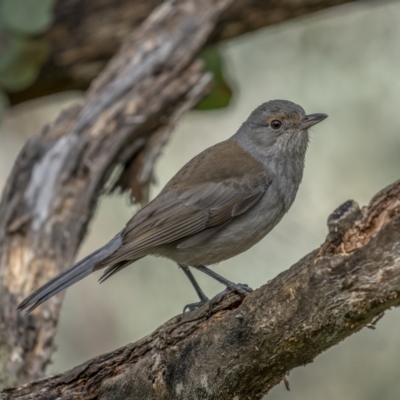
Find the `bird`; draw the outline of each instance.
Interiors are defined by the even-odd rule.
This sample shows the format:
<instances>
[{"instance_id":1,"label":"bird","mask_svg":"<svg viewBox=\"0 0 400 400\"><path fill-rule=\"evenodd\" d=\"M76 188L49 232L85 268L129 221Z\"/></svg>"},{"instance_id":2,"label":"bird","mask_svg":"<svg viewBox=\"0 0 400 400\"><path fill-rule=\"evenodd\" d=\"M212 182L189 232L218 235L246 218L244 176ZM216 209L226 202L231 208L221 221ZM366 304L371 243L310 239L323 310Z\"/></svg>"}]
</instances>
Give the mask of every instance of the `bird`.
<instances>
[{"instance_id":1,"label":"bird","mask_svg":"<svg viewBox=\"0 0 400 400\"><path fill-rule=\"evenodd\" d=\"M192 284L199 298L199 302L187 305L184 310L194 310L209 301L194 277L191 269L203 272L237 293L245 296L252 290L246 285L233 283L208 267L245 252L267 235L280 221L294 202L302 178L309 139L308 129L328 117L324 113L306 114L301 106L287 100L271 100L260 105L254 110L233 136L204 150L188 162L178 171L153 200L141 209L130 219L122 230L105 245L50 280L27 297L17 308L28 313L56 294L96 271L104 269L100 282L104 281L136 261L148 255L164 257L177 263Z\"/></svg>"}]
</instances>

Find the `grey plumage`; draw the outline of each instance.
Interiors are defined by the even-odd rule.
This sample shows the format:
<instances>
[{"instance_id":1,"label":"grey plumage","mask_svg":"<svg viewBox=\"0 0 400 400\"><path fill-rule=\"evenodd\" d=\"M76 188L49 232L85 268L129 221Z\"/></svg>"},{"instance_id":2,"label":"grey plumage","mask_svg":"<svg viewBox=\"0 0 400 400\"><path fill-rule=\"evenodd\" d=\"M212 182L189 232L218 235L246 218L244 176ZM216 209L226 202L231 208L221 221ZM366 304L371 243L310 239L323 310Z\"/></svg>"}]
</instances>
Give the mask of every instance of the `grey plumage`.
<instances>
[{"instance_id":1,"label":"grey plumage","mask_svg":"<svg viewBox=\"0 0 400 400\"><path fill-rule=\"evenodd\" d=\"M164 256L183 266L197 267L211 265L227 259L245 251L264 237L281 219L293 203L303 175L304 160L308 142L308 128L326 118L326 114L315 114L307 116L300 106L284 100L275 100L263 104L256 109L231 138L207 149L188 162L167 184L157 197L133 217L119 234L106 245L38 289L20 304L19 308L30 311L55 294L95 271L107 267L101 282L138 259L148 255Z\"/></svg>"}]
</instances>

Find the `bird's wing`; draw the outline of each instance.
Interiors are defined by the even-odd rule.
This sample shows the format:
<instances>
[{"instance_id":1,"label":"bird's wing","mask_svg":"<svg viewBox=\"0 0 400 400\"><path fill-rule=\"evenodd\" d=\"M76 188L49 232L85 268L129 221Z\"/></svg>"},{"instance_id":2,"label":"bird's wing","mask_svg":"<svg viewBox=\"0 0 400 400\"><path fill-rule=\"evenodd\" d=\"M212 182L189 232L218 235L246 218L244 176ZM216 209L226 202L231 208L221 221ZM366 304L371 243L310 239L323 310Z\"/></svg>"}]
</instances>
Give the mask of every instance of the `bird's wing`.
<instances>
[{"instance_id":1,"label":"bird's wing","mask_svg":"<svg viewBox=\"0 0 400 400\"><path fill-rule=\"evenodd\" d=\"M165 193L152 203L154 210L146 212L149 216L138 224L133 219L123 232L123 242L121 246L111 257L108 261L112 263L134 258L150 249L166 244L185 239L178 247L188 247L206 239L234 218L244 213L260 200L268 185L261 185L251 188L245 183L233 179L228 182L211 183L196 185L181 191L175 190Z\"/></svg>"},{"instance_id":2,"label":"bird's wing","mask_svg":"<svg viewBox=\"0 0 400 400\"><path fill-rule=\"evenodd\" d=\"M122 233L123 242L120 248L105 261L108 265L139 257L162 245L182 241L176 245L183 248L192 246L208 238L236 217L244 213L256 204L266 191L271 181L263 167L253 158L245 160L240 163L236 162L227 169L226 164L230 158L216 149L205 156L201 154L194 159L179 172L169 183L166 187L151 203L136 214L128 223ZM207 167L207 175L201 173L208 160L214 161L213 153L219 158L215 169ZM238 156L241 150L234 149L233 156ZM228 154L232 157L232 151Z\"/></svg>"}]
</instances>

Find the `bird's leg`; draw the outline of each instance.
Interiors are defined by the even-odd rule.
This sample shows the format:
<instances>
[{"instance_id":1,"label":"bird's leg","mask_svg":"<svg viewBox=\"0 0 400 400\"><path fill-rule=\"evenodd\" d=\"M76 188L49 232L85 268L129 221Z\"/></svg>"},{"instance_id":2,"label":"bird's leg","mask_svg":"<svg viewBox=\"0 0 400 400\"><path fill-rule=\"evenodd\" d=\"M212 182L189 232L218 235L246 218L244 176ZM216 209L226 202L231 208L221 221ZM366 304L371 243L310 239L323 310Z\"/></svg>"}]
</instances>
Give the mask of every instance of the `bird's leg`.
<instances>
[{"instance_id":1,"label":"bird's leg","mask_svg":"<svg viewBox=\"0 0 400 400\"><path fill-rule=\"evenodd\" d=\"M184 314L186 310L187 310L191 311L198 308L209 301L208 297L203 292L188 266L178 264L179 266L183 271L191 283L195 290L200 300L200 302L194 303L189 304L184 307L183 312Z\"/></svg>"},{"instance_id":2,"label":"bird's leg","mask_svg":"<svg viewBox=\"0 0 400 400\"><path fill-rule=\"evenodd\" d=\"M200 287L198 283L190 270L188 266L180 265L179 266L183 271L190 281L196 292L200 300L200 301L205 302L209 301L208 297L206 296Z\"/></svg>"},{"instance_id":3,"label":"bird's leg","mask_svg":"<svg viewBox=\"0 0 400 400\"><path fill-rule=\"evenodd\" d=\"M196 269L208 275L224 285L229 289L243 295L246 295L253 291L252 290L248 285L244 284L236 284L230 281L213 271L204 266L200 265L201 266L196 266Z\"/></svg>"}]
</instances>

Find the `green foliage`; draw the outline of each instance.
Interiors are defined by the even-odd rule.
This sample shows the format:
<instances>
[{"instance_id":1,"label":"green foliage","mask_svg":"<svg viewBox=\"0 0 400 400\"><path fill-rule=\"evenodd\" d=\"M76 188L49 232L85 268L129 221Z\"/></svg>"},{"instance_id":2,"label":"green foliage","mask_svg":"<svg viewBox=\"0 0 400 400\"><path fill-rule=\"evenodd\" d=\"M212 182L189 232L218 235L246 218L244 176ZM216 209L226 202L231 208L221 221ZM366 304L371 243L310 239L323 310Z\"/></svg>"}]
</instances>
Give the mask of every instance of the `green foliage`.
<instances>
[{"instance_id":1,"label":"green foliage","mask_svg":"<svg viewBox=\"0 0 400 400\"><path fill-rule=\"evenodd\" d=\"M8 98L5 92L3 92L0 88L0 125L2 121L2 118L4 110L8 104Z\"/></svg>"},{"instance_id":2,"label":"green foliage","mask_svg":"<svg viewBox=\"0 0 400 400\"><path fill-rule=\"evenodd\" d=\"M34 82L40 70L41 66L48 56L48 46L44 41L34 40L27 38L15 36L11 36L7 33L0 35L0 42L5 43L7 47L4 53L5 55L0 62L0 85L8 91L16 91L24 89Z\"/></svg>"},{"instance_id":3,"label":"green foliage","mask_svg":"<svg viewBox=\"0 0 400 400\"><path fill-rule=\"evenodd\" d=\"M214 77L214 85L212 91L204 98L200 101L196 107L199 110L206 110L223 108L229 105L232 95L232 91L226 80L224 72L225 68L224 65L224 61L218 46L210 46L203 50L200 56L204 61L206 70L212 72Z\"/></svg>"},{"instance_id":4,"label":"green foliage","mask_svg":"<svg viewBox=\"0 0 400 400\"><path fill-rule=\"evenodd\" d=\"M36 34L41 33L48 29L52 21L52 16L53 0L1 0L0 5L0 17L5 27L12 31L13 31L25 34Z\"/></svg>"},{"instance_id":5,"label":"green foliage","mask_svg":"<svg viewBox=\"0 0 400 400\"><path fill-rule=\"evenodd\" d=\"M0 0L0 92L7 91L9 92L22 90L28 87L34 82L38 75L43 64L48 57L49 51L48 45L43 39L33 38L32 36L43 32L50 26L52 19L53 0Z\"/></svg>"}]
</instances>

